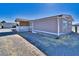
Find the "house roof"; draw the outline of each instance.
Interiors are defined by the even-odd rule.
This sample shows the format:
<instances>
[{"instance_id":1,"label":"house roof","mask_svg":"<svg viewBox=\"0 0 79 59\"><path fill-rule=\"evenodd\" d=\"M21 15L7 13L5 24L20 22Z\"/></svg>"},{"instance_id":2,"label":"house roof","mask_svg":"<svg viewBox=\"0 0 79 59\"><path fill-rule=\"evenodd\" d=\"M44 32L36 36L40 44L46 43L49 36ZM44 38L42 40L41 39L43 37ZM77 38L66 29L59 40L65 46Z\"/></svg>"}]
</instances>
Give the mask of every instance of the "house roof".
<instances>
[{"instance_id":1,"label":"house roof","mask_svg":"<svg viewBox=\"0 0 79 59\"><path fill-rule=\"evenodd\" d=\"M24 21L28 21L30 20L20 18L16 18L15 22Z\"/></svg>"},{"instance_id":2,"label":"house roof","mask_svg":"<svg viewBox=\"0 0 79 59\"><path fill-rule=\"evenodd\" d=\"M58 18L64 18L68 20L72 20L73 22L73 19L71 15L63 14L59 14L61 15L51 16L42 18L30 20L26 19L18 18L16 18L15 22L24 21L29 21L40 20L50 18L55 18L60 17ZM60 20L61 20L62 19L60 19Z\"/></svg>"},{"instance_id":3,"label":"house roof","mask_svg":"<svg viewBox=\"0 0 79 59\"><path fill-rule=\"evenodd\" d=\"M73 19L71 15L64 14L60 14L60 15L53 16L41 18L40 19L36 19L34 20L39 20L49 18L58 18L56 17L66 18L68 20L72 20L73 22ZM60 20L61 20L61 19L60 18Z\"/></svg>"},{"instance_id":4,"label":"house roof","mask_svg":"<svg viewBox=\"0 0 79 59\"><path fill-rule=\"evenodd\" d=\"M79 26L79 23L75 23L77 24L72 24L72 26Z\"/></svg>"}]
</instances>

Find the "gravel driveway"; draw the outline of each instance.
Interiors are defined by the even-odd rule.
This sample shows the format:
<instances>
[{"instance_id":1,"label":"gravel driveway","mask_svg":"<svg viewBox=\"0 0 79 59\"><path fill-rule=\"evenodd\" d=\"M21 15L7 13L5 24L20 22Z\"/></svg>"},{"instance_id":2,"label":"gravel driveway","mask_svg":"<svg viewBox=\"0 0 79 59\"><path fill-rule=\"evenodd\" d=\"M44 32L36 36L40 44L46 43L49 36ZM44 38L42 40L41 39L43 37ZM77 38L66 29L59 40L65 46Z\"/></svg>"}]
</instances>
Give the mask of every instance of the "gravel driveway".
<instances>
[{"instance_id":1,"label":"gravel driveway","mask_svg":"<svg viewBox=\"0 0 79 59\"><path fill-rule=\"evenodd\" d=\"M12 34L14 35L2 36L0 38L0 56L45 56L45 54L44 54L38 49L30 43L20 36L16 34Z\"/></svg>"}]
</instances>

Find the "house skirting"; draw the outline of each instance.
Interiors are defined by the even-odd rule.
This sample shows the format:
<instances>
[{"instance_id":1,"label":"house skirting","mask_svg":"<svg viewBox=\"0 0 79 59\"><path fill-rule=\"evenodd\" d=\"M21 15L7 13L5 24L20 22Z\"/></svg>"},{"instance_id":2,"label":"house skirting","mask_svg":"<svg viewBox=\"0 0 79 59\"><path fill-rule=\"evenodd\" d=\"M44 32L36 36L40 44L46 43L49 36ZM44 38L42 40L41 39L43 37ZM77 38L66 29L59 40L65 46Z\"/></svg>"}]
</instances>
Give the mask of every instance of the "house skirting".
<instances>
[{"instance_id":1,"label":"house skirting","mask_svg":"<svg viewBox=\"0 0 79 59\"><path fill-rule=\"evenodd\" d=\"M44 31L38 30L32 30L32 33L39 33L40 32L49 34L53 34L58 36L62 34L67 34L65 33L56 33Z\"/></svg>"}]
</instances>

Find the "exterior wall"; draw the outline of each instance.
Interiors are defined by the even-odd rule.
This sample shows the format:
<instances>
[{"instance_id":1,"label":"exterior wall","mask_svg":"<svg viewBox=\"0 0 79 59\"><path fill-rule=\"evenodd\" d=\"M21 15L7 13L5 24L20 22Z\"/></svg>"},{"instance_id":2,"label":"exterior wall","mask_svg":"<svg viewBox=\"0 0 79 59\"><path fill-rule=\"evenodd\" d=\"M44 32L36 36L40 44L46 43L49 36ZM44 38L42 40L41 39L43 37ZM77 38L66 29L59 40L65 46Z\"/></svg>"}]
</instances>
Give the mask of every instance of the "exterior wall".
<instances>
[{"instance_id":1,"label":"exterior wall","mask_svg":"<svg viewBox=\"0 0 79 59\"><path fill-rule=\"evenodd\" d=\"M0 30L2 27L3 26L0 26Z\"/></svg>"},{"instance_id":2,"label":"exterior wall","mask_svg":"<svg viewBox=\"0 0 79 59\"><path fill-rule=\"evenodd\" d=\"M79 33L79 26L77 26L77 33Z\"/></svg>"},{"instance_id":3,"label":"exterior wall","mask_svg":"<svg viewBox=\"0 0 79 59\"><path fill-rule=\"evenodd\" d=\"M34 32L44 32L57 33L58 32L58 28L57 25L58 27L57 20L56 18L44 18L46 19L35 20L32 22L32 26L34 27L32 27Z\"/></svg>"},{"instance_id":4,"label":"exterior wall","mask_svg":"<svg viewBox=\"0 0 79 59\"><path fill-rule=\"evenodd\" d=\"M0 29L0 33L5 32L12 32L12 30L10 29Z\"/></svg>"},{"instance_id":5,"label":"exterior wall","mask_svg":"<svg viewBox=\"0 0 79 59\"><path fill-rule=\"evenodd\" d=\"M6 28L13 28L11 27L16 26L16 24L14 23L3 23L3 27Z\"/></svg>"},{"instance_id":6,"label":"exterior wall","mask_svg":"<svg viewBox=\"0 0 79 59\"><path fill-rule=\"evenodd\" d=\"M2 27L2 23L0 21L0 30Z\"/></svg>"},{"instance_id":7,"label":"exterior wall","mask_svg":"<svg viewBox=\"0 0 79 59\"><path fill-rule=\"evenodd\" d=\"M16 29L18 32L30 31L30 22L28 21L19 21L15 22L19 25L16 27Z\"/></svg>"},{"instance_id":8,"label":"exterior wall","mask_svg":"<svg viewBox=\"0 0 79 59\"><path fill-rule=\"evenodd\" d=\"M72 20L70 21L66 20L64 21L67 21L67 27L63 32L63 25L64 27L63 23L64 19L61 19L60 22L60 34L61 32L64 33L68 33L72 31Z\"/></svg>"},{"instance_id":9,"label":"exterior wall","mask_svg":"<svg viewBox=\"0 0 79 59\"><path fill-rule=\"evenodd\" d=\"M16 29L17 32L20 32L29 31L29 26L17 26Z\"/></svg>"},{"instance_id":10,"label":"exterior wall","mask_svg":"<svg viewBox=\"0 0 79 59\"><path fill-rule=\"evenodd\" d=\"M63 32L62 31L62 20L59 20L59 33Z\"/></svg>"},{"instance_id":11,"label":"exterior wall","mask_svg":"<svg viewBox=\"0 0 79 59\"><path fill-rule=\"evenodd\" d=\"M75 26L72 26L72 31L75 32Z\"/></svg>"},{"instance_id":12,"label":"exterior wall","mask_svg":"<svg viewBox=\"0 0 79 59\"><path fill-rule=\"evenodd\" d=\"M68 21L68 24L67 33L72 31L72 21Z\"/></svg>"},{"instance_id":13,"label":"exterior wall","mask_svg":"<svg viewBox=\"0 0 79 59\"><path fill-rule=\"evenodd\" d=\"M52 34L55 34L59 36L59 35L68 33L72 31L72 17L68 15L67 17L67 15L63 16L62 15L60 16L56 16L44 18L35 20L32 21L32 32L36 32L34 33L39 32L40 32ZM63 25L63 21L67 21L67 26L65 30L62 30L65 28L62 28L66 26Z\"/></svg>"},{"instance_id":14,"label":"exterior wall","mask_svg":"<svg viewBox=\"0 0 79 59\"><path fill-rule=\"evenodd\" d=\"M79 33L79 25L73 25L72 27L72 31L78 33Z\"/></svg>"}]
</instances>

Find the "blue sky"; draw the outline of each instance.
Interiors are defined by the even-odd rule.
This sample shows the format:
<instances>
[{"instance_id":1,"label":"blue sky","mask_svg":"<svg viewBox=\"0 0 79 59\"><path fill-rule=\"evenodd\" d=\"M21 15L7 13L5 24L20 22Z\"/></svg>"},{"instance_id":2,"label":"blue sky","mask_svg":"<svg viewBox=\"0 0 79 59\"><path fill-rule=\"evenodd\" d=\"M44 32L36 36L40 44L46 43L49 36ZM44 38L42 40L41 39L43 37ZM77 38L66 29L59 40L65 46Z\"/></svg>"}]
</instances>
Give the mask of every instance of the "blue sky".
<instances>
[{"instance_id":1,"label":"blue sky","mask_svg":"<svg viewBox=\"0 0 79 59\"><path fill-rule=\"evenodd\" d=\"M0 22L2 20L9 21L13 21L17 18L22 18L31 20L32 19L36 19L45 17L50 16L56 15L59 14L68 14L72 15L74 19L76 22L79 21L79 4L75 3L74 4L72 3L68 4L68 3L63 4L65 3L61 4L63 3L43 3L45 4L41 3L29 3L23 4L25 3L21 4L17 4L19 3L14 4L10 3L4 4L6 3L2 4L4 3L0 4Z\"/></svg>"}]
</instances>

